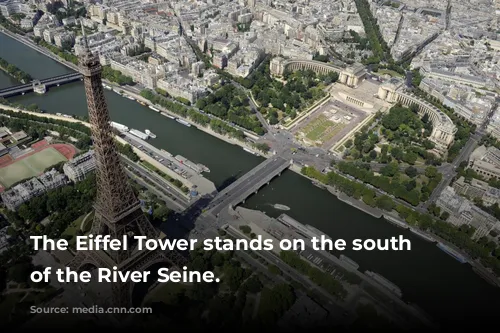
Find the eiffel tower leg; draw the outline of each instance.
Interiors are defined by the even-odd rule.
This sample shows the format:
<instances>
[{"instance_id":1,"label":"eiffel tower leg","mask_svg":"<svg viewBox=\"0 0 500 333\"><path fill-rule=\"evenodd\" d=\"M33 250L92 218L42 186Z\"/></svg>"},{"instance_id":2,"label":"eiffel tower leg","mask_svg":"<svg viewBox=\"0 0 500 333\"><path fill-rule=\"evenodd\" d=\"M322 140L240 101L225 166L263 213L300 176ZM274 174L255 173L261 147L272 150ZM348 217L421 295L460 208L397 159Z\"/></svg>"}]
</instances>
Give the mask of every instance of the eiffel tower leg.
<instances>
[{"instance_id":1,"label":"eiffel tower leg","mask_svg":"<svg viewBox=\"0 0 500 333\"><path fill-rule=\"evenodd\" d=\"M67 265L72 271L78 271L82 266L85 261L88 261L89 257L84 253L80 251L77 254Z\"/></svg>"},{"instance_id":2,"label":"eiffel tower leg","mask_svg":"<svg viewBox=\"0 0 500 333\"><path fill-rule=\"evenodd\" d=\"M145 216L144 217L137 219L136 223L141 233L141 235L144 235L151 239L156 238L158 234L155 229L147 219Z\"/></svg>"},{"instance_id":3,"label":"eiffel tower leg","mask_svg":"<svg viewBox=\"0 0 500 333\"><path fill-rule=\"evenodd\" d=\"M130 282L125 283L113 283L112 287L113 301L112 305L115 307L125 308L129 308L132 306L131 293L131 291L132 293Z\"/></svg>"}]
</instances>

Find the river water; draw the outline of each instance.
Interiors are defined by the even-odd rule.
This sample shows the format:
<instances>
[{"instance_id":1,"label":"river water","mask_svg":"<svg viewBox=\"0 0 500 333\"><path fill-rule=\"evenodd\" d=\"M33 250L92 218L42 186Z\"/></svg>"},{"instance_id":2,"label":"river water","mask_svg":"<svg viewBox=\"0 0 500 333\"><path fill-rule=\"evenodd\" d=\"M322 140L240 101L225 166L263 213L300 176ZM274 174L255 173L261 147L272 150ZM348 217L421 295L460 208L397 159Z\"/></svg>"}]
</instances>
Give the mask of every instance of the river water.
<instances>
[{"instance_id":1,"label":"river water","mask_svg":"<svg viewBox=\"0 0 500 333\"><path fill-rule=\"evenodd\" d=\"M261 210L274 217L282 213L271 206L276 203L287 205L292 209L286 213L301 222L316 227L334 239L343 238L349 243L354 239L383 239L402 234L406 238L411 240L411 251L343 251L346 255L360 264L360 270L372 270L384 276L402 289L404 299L421 307L443 326L452 327L476 326L478 319L497 318L500 307L500 289L494 288L474 273L469 265L461 264L428 242L383 220L377 219L342 202L329 193L314 186L307 179L287 170L282 176L276 179L246 201L245 207ZM142 131L149 129L158 136L151 143L174 154L179 154L193 161L204 164L212 170L206 176L218 186L256 166L263 159L242 151L241 147L229 144L194 128L189 128L106 89L105 93L112 120ZM71 72L68 68L16 41L0 33L0 56L30 74L35 78L44 78ZM37 103L45 112L78 115L87 115L83 83L78 82L52 88L44 95L29 94L9 99L24 104ZM0 72L0 88L14 84L15 80Z\"/></svg>"}]
</instances>

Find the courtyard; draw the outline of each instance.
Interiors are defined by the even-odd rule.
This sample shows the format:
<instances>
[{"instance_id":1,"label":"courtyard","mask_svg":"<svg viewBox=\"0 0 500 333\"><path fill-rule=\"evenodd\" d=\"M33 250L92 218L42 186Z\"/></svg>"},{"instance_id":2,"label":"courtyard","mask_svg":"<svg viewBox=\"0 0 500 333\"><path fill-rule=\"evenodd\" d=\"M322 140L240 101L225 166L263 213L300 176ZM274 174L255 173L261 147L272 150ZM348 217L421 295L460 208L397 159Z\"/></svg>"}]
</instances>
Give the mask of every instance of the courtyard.
<instances>
[{"instance_id":1,"label":"courtyard","mask_svg":"<svg viewBox=\"0 0 500 333\"><path fill-rule=\"evenodd\" d=\"M47 168L60 162L67 161L67 158L54 147L48 147L44 149L28 156L14 161L10 164L0 169L0 183L5 189L16 183L22 180L40 175Z\"/></svg>"}]
</instances>

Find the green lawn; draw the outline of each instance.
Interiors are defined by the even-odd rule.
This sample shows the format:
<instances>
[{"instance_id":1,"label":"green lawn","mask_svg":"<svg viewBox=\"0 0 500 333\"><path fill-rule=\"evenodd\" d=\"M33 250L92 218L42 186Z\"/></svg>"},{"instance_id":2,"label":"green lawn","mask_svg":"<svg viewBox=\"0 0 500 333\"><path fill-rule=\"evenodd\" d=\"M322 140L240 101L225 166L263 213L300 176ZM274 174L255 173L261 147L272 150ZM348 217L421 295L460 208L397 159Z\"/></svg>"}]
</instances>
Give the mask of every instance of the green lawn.
<instances>
[{"instance_id":1,"label":"green lawn","mask_svg":"<svg viewBox=\"0 0 500 333\"><path fill-rule=\"evenodd\" d=\"M83 220L87 214L88 213L86 213L71 223L62 234L63 238L67 237L70 247L74 247L76 244L76 236L78 231L81 230L81 225ZM93 219L93 213L90 214L92 215L88 217L84 225L84 232L88 232L90 230L92 223L91 223Z\"/></svg>"},{"instance_id":2,"label":"green lawn","mask_svg":"<svg viewBox=\"0 0 500 333\"><path fill-rule=\"evenodd\" d=\"M305 134L306 138L313 141L317 141L326 142L335 136L344 126L344 125L328 120L325 115L320 115L305 127L302 132Z\"/></svg>"},{"instance_id":3,"label":"green lawn","mask_svg":"<svg viewBox=\"0 0 500 333\"><path fill-rule=\"evenodd\" d=\"M62 161L68 161L65 157L54 148L50 147L43 150L0 169L0 182L5 188L9 187L13 184L22 180L40 175L45 169Z\"/></svg>"},{"instance_id":4,"label":"green lawn","mask_svg":"<svg viewBox=\"0 0 500 333\"><path fill-rule=\"evenodd\" d=\"M402 75L392 70L385 69L381 69L376 73L382 75L387 74L391 76L392 77L402 77Z\"/></svg>"}]
</instances>

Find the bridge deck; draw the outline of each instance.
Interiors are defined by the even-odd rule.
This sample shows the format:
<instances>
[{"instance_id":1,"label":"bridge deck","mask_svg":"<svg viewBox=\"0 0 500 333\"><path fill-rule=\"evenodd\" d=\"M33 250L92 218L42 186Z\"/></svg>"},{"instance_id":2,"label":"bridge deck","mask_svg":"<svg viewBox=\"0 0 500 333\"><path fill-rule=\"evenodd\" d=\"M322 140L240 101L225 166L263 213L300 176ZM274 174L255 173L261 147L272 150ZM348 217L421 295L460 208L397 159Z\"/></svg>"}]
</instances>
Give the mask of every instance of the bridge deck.
<instances>
[{"instance_id":1,"label":"bridge deck","mask_svg":"<svg viewBox=\"0 0 500 333\"><path fill-rule=\"evenodd\" d=\"M80 79L83 76L79 73L71 73L69 74L65 74L53 77L40 80L40 83L45 85L50 86L67 83ZM0 97L6 97L27 92L32 91L33 89L33 83L28 83L24 84L5 88L0 90Z\"/></svg>"},{"instance_id":2,"label":"bridge deck","mask_svg":"<svg viewBox=\"0 0 500 333\"><path fill-rule=\"evenodd\" d=\"M266 183L289 167L290 163L291 162L281 157L271 157L254 168L218 194L211 203L209 207L212 214L217 215L221 210L230 205L235 205L243 201L252 193L256 191Z\"/></svg>"}]
</instances>

